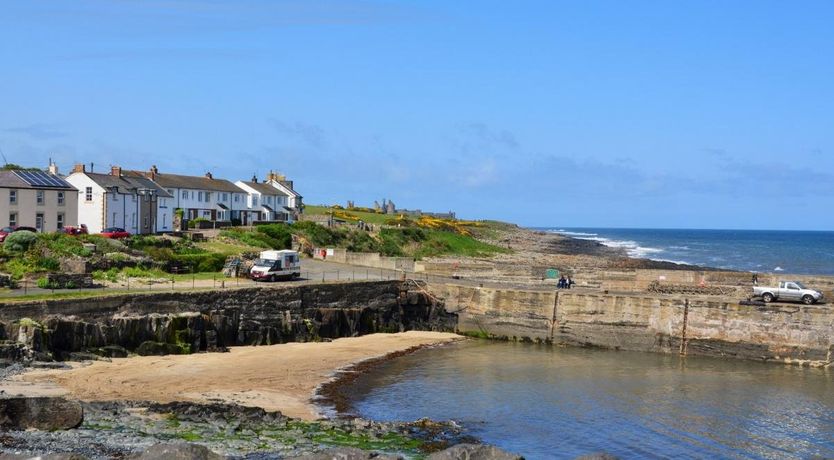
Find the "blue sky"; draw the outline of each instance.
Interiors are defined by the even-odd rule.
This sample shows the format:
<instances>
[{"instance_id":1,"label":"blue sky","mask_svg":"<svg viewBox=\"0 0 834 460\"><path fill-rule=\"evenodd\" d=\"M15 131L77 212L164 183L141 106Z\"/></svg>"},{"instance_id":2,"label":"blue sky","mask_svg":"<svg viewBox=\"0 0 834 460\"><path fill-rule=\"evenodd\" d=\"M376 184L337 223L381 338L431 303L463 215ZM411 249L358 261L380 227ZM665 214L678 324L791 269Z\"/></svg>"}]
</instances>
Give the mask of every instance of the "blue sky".
<instances>
[{"instance_id":1,"label":"blue sky","mask_svg":"<svg viewBox=\"0 0 834 460\"><path fill-rule=\"evenodd\" d=\"M362 203L391 198L399 207L457 211L461 217L502 219L533 226L834 229L834 2L735 1L731 2L595 1L335 1L297 0L0 1L0 148L10 162L43 166L51 156L65 172L76 162L144 169L155 163L163 171L244 179L276 169L290 176L308 203Z\"/></svg>"}]
</instances>

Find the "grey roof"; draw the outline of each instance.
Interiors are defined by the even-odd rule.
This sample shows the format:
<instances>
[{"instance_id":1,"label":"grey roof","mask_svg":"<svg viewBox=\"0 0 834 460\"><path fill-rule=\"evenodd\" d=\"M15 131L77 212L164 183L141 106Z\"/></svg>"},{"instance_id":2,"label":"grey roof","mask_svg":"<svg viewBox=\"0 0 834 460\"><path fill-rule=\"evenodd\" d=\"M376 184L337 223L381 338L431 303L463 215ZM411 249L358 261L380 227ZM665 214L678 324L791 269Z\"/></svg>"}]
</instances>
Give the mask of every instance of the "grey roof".
<instances>
[{"instance_id":1,"label":"grey roof","mask_svg":"<svg viewBox=\"0 0 834 460\"><path fill-rule=\"evenodd\" d=\"M259 193L267 195L273 195L288 196L288 195L271 185L267 183L258 183L254 182L240 181L245 185L255 190Z\"/></svg>"},{"instance_id":2,"label":"grey roof","mask_svg":"<svg viewBox=\"0 0 834 460\"><path fill-rule=\"evenodd\" d=\"M276 182L288 189L292 194L294 196L298 197L302 197L298 192L294 190L292 181L280 180L276 180L274 181L268 181L268 183Z\"/></svg>"},{"instance_id":3,"label":"grey roof","mask_svg":"<svg viewBox=\"0 0 834 460\"><path fill-rule=\"evenodd\" d=\"M240 193L243 192L229 180L214 178L209 178L202 176L188 176L184 175L156 173L154 180L160 186L168 188L179 188L227 192Z\"/></svg>"},{"instance_id":4,"label":"grey roof","mask_svg":"<svg viewBox=\"0 0 834 460\"><path fill-rule=\"evenodd\" d=\"M59 177L48 174L49 173L39 172L41 174L46 175L55 180L55 184L61 183L67 185L50 185L46 186L36 185L37 181L29 181L25 180L13 170L8 170L6 171L0 171L0 188L31 189L46 189L69 190L76 190L76 189Z\"/></svg>"},{"instance_id":5,"label":"grey roof","mask_svg":"<svg viewBox=\"0 0 834 460\"><path fill-rule=\"evenodd\" d=\"M106 189L117 187L119 193L124 194L131 194L140 189L151 189L156 191L159 197L173 197L166 190L160 187L152 181L140 175L134 175L132 171L128 171L127 175L123 172L122 176L117 176L109 174L93 173L84 173L93 181L100 186Z\"/></svg>"},{"instance_id":6,"label":"grey roof","mask_svg":"<svg viewBox=\"0 0 834 460\"><path fill-rule=\"evenodd\" d=\"M140 172L128 170L122 172L123 176L137 185L137 188L144 188L156 190L158 196L169 198L174 197L166 189L160 186Z\"/></svg>"}]
</instances>

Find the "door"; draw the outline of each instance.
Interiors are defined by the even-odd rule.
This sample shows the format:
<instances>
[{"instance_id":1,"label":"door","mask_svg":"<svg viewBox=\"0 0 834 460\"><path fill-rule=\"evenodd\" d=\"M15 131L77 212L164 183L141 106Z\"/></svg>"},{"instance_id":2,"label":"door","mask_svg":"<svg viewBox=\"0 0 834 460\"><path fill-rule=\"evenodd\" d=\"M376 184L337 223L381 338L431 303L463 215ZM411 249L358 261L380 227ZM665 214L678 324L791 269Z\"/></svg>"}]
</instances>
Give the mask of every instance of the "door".
<instances>
[{"instance_id":1,"label":"door","mask_svg":"<svg viewBox=\"0 0 834 460\"><path fill-rule=\"evenodd\" d=\"M799 286L793 283L786 283L786 289L781 292L783 299L788 300L799 300L801 296L800 295L801 292Z\"/></svg>"},{"instance_id":2,"label":"door","mask_svg":"<svg viewBox=\"0 0 834 460\"><path fill-rule=\"evenodd\" d=\"M42 213L37 213L36 216L35 227L38 232L43 232L44 230L44 214Z\"/></svg>"}]
</instances>

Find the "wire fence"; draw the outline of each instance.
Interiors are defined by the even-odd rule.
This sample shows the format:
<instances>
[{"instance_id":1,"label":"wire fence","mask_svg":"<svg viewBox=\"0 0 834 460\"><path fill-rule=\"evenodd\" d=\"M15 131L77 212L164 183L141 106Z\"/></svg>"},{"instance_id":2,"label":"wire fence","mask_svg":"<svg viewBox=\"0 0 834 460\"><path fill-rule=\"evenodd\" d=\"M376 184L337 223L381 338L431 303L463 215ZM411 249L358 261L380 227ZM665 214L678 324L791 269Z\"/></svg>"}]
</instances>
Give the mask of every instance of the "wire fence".
<instances>
[{"instance_id":1,"label":"wire fence","mask_svg":"<svg viewBox=\"0 0 834 460\"><path fill-rule=\"evenodd\" d=\"M48 297L54 295L58 297L76 294L83 297L82 292L105 294L109 292L143 292L186 291L248 288L259 287L276 287L290 285L300 285L330 283L414 280L429 283L457 283L483 287L484 285L497 286L501 284L475 279L468 279L455 275L440 275L423 272L410 272L402 270L356 267L347 267L343 269L333 269L329 268L302 270L299 276L291 279L277 280L273 282L251 280L248 276L228 277L220 273L195 273L177 274L164 277L134 277L120 278L115 281L94 280L91 287L58 288L52 287L38 287L38 282L31 280L22 280L17 282L16 288L0 293L0 299L7 299L37 295Z\"/></svg>"}]
</instances>

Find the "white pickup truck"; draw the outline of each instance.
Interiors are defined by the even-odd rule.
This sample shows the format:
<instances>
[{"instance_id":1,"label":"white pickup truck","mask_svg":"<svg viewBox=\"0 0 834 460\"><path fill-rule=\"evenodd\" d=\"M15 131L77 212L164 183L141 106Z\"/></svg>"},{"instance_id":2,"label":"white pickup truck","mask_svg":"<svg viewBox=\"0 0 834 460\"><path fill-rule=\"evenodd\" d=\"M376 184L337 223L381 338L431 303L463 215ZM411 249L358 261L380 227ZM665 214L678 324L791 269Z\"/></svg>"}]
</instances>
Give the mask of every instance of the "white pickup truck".
<instances>
[{"instance_id":1,"label":"white pickup truck","mask_svg":"<svg viewBox=\"0 0 834 460\"><path fill-rule=\"evenodd\" d=\"M803 284L797 281L780 281L778 287L767 287L753 286L753 297L761 297L764 302L771 302L775 300L790 301L800 301L809 305L823 300L823 294L815 290L806 288Z\"/></svg>"}]
</instances>

